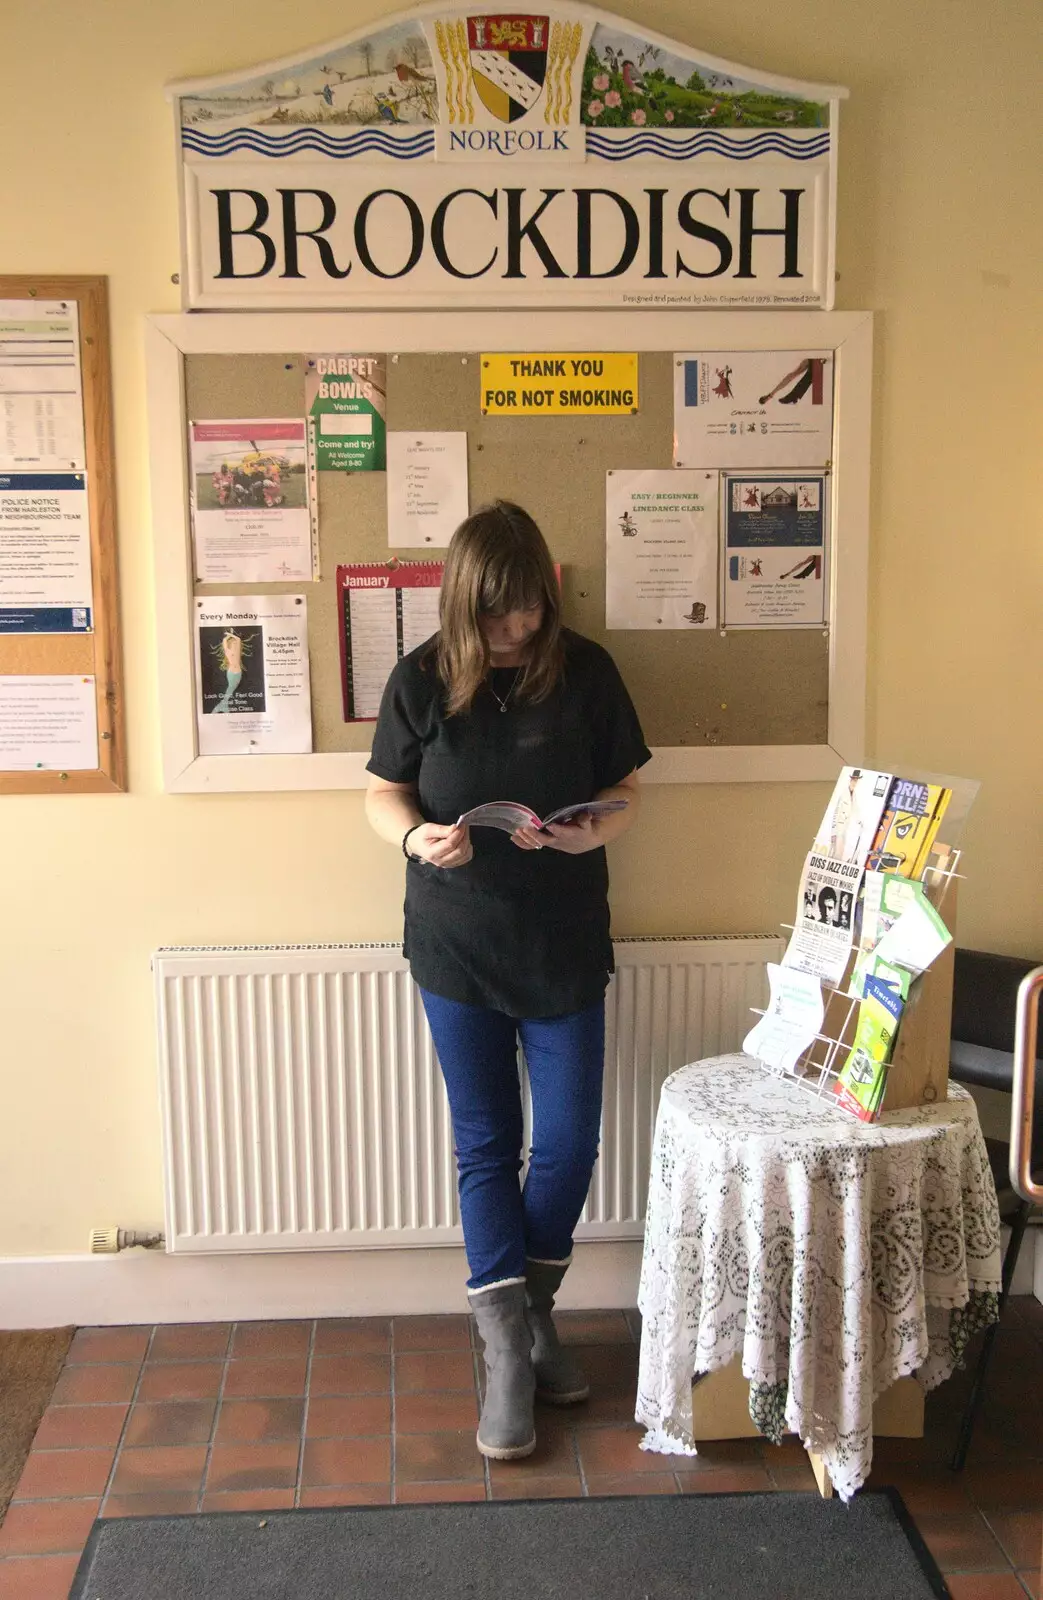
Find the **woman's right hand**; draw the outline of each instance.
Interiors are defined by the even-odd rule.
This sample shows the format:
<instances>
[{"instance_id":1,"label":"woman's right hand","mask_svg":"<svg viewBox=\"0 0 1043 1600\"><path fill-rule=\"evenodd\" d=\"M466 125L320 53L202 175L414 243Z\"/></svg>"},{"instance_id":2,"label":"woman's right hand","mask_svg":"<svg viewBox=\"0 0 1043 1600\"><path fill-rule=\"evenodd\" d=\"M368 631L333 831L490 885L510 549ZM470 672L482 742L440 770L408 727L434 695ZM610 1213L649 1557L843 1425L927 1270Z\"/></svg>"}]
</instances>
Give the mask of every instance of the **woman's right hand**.
<instances>
[{"instance_id":1,"label":"woman's right hand","mask_svg":"<svg viewBox=\"0 0 1043 1600\"><path fill-rule=\"evenodd\" d=\"M450 869L467 864L472 859L473 853L469 828L465 826L424 823L411 832L408 842L410 852L433 866Z\"/></svg>"}]
</instances>

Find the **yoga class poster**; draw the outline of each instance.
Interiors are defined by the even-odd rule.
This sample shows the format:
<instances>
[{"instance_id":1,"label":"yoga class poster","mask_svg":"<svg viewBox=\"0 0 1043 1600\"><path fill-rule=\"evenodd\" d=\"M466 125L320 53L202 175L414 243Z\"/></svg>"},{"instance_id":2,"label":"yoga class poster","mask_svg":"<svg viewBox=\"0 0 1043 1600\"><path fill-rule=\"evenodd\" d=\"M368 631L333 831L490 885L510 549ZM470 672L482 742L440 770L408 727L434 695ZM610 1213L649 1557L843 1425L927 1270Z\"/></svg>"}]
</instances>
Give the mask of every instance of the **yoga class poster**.
<instances>
[{"instance_id":1,"label":"yoga class poster","mask_svg":"<svg viewBox=\"0 0 1043 1600\"><path fill-rule=\"evenodd\" d=\"M245 596L197 597L195 604L197 649L197 727L200 755L268 753L310 753L312 745L306 599L301 595Z\"/></svg>"},{"instance_id":2,"label":"yoga class poster","mask_svg":"<svg viewBox=\"0 0 1043 1600\"><path fill-rule=\"evenodd\" d=\"M689 468L825 468L832 458L834 360L832 351L764 350L758 351L679 353L674 355L674 466Z\"/></svg>"}]
</instances>

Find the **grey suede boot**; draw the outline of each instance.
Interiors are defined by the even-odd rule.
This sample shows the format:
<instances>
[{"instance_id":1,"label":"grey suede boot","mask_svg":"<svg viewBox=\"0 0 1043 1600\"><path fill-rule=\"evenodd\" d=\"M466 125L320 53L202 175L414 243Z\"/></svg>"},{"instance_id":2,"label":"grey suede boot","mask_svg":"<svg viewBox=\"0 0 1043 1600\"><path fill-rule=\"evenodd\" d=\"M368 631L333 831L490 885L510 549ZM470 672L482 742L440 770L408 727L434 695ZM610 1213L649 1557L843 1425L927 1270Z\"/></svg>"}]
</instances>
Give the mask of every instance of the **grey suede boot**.
<instances>
[{"instance_id":1,"label":"grey suede boot","mask_svg":"<svg viewBox=\"0 0 1043 1600\"><path fill-rule=\"evenodd\" d=\"M533 1334L532 1362L536 1380L536 1392L539 1398L554 1404L564 1405L584 1400L589 1396L589 1384L576 1358L560 1345L552 1317L554 1299L569 1264L535 1261L529 1258L526 1263L526 1281L528 1317Z\"/></svg>"},{"instance_id":2,"label":"grey suede boot","mask_svg":"<svg viewBox=\"0 0 1043 1600\"><path fill-rule=\"evenodd\" d=\"M477 1436L478 1451L493 1460L510 1460L528 1456L535 1449L534 1402L535 1379L531 1361L532 1335L526 1316L526 1285L521 1281L469 1292L468 1298L483 1343L486 1371L486 1389Z\"/></svg>"}]
</instances>

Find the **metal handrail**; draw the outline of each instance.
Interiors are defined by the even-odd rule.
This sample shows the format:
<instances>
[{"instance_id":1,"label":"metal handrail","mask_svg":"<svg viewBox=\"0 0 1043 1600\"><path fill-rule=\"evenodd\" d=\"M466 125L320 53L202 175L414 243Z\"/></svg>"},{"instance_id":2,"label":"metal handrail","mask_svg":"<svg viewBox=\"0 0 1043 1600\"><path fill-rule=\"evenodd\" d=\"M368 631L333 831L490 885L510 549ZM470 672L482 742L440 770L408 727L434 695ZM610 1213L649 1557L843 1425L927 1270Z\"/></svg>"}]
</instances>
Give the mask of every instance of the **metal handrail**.
<instances>
[{"instance_id":1,"label":"metal handrail","mask_svg":"<svg viewBox=\"0 0 1043 1600\"><path fill-rule=\"evenodd\" d=\"M1011 1183L1023 1200L1043 1205L1043 1185L1034 1183L1032 1176L1032 1147L1039 993L1043 988L1043 965L1026 974L1018 987L1013 1064L1013 1095L1009 1168Z\"/></svg>"}]
</instances>

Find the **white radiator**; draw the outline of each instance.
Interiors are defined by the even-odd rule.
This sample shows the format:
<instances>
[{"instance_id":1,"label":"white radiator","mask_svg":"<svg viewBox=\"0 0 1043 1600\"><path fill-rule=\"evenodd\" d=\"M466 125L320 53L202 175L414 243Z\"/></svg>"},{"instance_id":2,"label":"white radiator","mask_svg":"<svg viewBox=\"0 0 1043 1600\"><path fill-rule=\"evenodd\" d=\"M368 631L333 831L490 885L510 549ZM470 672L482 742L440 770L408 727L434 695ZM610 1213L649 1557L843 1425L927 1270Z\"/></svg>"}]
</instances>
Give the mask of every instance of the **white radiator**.
<instances>
[{"instance_id":1,"label":"white radiator","mask_svg":"<svg viewBox=\"0 0 1043 1600\"><path fill-rule=\"evenodd\" d=\"M423 1008L398 944L162 948L154 957L163 1131L167 1250L178 1252L229 1252L456 1244L461 1240L449 1111ZM656 938L615 940L616 973L608 990L605 1089L601 1151L577 1238L628 1239L642 1234L652 1138L660 1087L667 1074L689 1061L737 1048L768 993L763 965L781 955L781 939L760 935L736 938Z\"/></svg>"}]
</instances>

